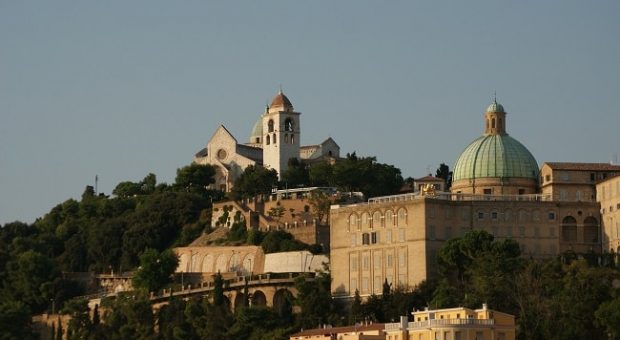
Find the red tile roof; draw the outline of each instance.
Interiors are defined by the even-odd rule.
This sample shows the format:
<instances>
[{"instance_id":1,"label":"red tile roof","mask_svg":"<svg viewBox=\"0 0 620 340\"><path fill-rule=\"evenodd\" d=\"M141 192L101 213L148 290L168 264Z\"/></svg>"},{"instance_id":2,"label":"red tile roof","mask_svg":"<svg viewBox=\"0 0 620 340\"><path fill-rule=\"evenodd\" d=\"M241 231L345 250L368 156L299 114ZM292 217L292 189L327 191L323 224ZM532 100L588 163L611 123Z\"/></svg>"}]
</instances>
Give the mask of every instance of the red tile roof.
<instances>
[{"instance_id":1,"label":"red tile roof","mask_svg":"<svg viewBox=\"0 0 620 340\"><path fill-rule=\"evenodd\" d=\"M607 163L582 163L560 162L545 162L551 169L558 170L565 170L588 171L620 171L620 166Z\"/></svg>"},{"instance_id":2,"label":"red tile roof","mask_svg":"<svg viewBox=\"0 0 620 340\"><path fill-rule=\"evenodd\" d=\"M371 331L378 330L385 330L385 324L381 323L377 323L375 324L364 325L352 326L336 327L328 328L320 328L307 330L290 335L293 337L305 336L328 335L333 335L342 333L355 332Z\"/></svg>"}]
</instances>

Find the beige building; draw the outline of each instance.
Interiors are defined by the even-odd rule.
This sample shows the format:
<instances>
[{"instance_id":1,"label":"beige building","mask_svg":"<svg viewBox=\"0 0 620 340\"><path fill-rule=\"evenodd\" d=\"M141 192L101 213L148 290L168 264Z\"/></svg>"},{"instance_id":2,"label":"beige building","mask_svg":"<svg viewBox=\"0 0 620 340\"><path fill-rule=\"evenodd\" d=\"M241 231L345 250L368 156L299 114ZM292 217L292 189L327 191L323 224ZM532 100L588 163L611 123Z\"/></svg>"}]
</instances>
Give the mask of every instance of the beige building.
<instances>
[{"instance_id":1,"label":"beige building","mask_svg":"<svg viewBox=\"0 0 620 340\"><path fill-rule=\"evenodd\" d=\"M582 201L589 202L596 201L597 183L615 175L620 173L620 166L603 163L584 163L549 162L542 164L540 176L541 192L546 195L550 195L554 200L569 201Z\"/></svg>"},{"instance_id":2,"label":"beige building","mask_svg":"<svg viewBox=\"0 0 620 340\"><path fill-rule=\"evenodd\" d=\"M538 188L539 171L532 155L522 144L507 135L504 108L494 100L485 113L485 134L467 146L457 161L454 170L451 192L430 191L375 198L361 204L331 206L331 248L332 290L335 296L352 297L357 288L362 296L381 293L384 280L397 285L413 286L434 274L437 252L445 240L460 236L472 229L485 230L499 239L512 239L519 243L523 254L536 258L549 258L569 250L580 253L601 251L600 206L593 200L563 199L552 190L540 192ZM563 185L568 189L580 187L581 183ZM544 178L547 170L547 162L542 170Z\"/></svg>"},{"instance_id":3,"label":"beige building","mask_svg":"<svg viewBox=\"0 0 620 340\"><path fill-rule=\"evenodd\" d=\"M301 130L300 112L296 112L288 97L280 90L261 116L254 125L247 143L240 143L223 125L218 128L205 147L195 154L194 161L199 164L210 164L216 168L215 183L212 188L230 192L235 181L241 174L245 168L251 165L261 165L277 171L279 175L286 170L289 159L295 158L312 162L324 159L331 160L340 158L340 148L331 137L319 144L304 146L300 146Z\"/></svg>"},{"instance_id":4,"label":"beige building","mask_svg":"<svg viewBox=\"0 0 620 340\"><path fill-rule=\"evenodd\" d=\"M620 253L620 176L614 176L600 182L596 185L597 197L597 201L600 203L602 219L602 247L604 251Z\"/></svg>"},{"instance_id":5,"label":"beige building","mask_svg":"<svg viewBox=\"0 0 620 340\"><path fill-rule=\"evenodd\" d=\"M513 315L487 309L484 304L481 309L471 309L463 307L433 310L416 311L412 313L413 321L407 323L405 328L403 323L385 324L385 340L392 340L511 340L515 340L515 320Z\"/></svg>"}]
</instances>

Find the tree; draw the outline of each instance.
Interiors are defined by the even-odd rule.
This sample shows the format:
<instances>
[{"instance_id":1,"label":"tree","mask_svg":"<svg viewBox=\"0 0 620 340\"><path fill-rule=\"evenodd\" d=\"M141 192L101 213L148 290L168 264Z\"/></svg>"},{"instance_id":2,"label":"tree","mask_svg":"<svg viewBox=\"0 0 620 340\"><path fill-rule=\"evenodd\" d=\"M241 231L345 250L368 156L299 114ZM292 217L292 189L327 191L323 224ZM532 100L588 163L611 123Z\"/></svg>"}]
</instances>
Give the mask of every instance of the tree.
<instances>
[{"instance_id":1,"label":"tree","mask_svg":"<svg viewBox=\"0 0 620 340\"><path fill-rule=\"evenodd\" d=\"M246 167L241 175L237 180L233 188L233 193L236 198L248 198L263 194L270 194L273 188L277 187L278 179L277 171L273 169L267 169L261 166L256 166L253 165Z\"/></svg>"},{"instance_id":2,"label":"tree","mask_svg":"<svg viewBox=\"0 0 620 340\"><path fill-rule=\"evenodd\" d=\"M203 165L195 163L190 164L190 165L177 169L177 174L174 186L179 190L190 192L194 192L203 194L207 192L207 187L211 184L215 183L214 176L216 172L214 167L210 165Z\"/></svg>"},{"instance_id":3,"label":"tree","mask_svg":"<svg viewBox=\"0 0 620 340\"><path fill-rule=\"evenodd\" d=\"M297 277L295 281L295 286L298 291L298 295L296 299L296 303L301 309L301 313L298 314L297 326L303 328L313 328L320 324L329 323L334 320L334 307L332 303L331 290L331 276L325 272L320 272L316 275L314 280L307 280L305 275Z\"/></svg>"},{"instance_id":4,"label":"tree","mask_svg":"<svg viewBox=\"0 0 620 340\"><path fill-rule=\"evenodd\" d=\"M103 324L105 333L108 338L115 339L151 339L155 337L154 326L154 318L150 301L147 294L143 292L119 294L113 299L103 300L102 304L107 307L104 316L105 323Z\"/></svg>"},{"instance_id":5,"label":"tree","mask_svg":"<svg viewBox=\"0 0 620 340\"><path fill-rule=\"evenodd\" d=\"M312 209L313 214L315 215L317 219L320 224L326 223L329 216L330 206L331 208L332 201L326 193L322 192L314 192L311 196L308 201Z\"/></svg>"},{"instance_id":6,"label":"tree","mask_svg":"<svg viewBox=\"0 0 620 340\"><path fill-rule=\"evenodd\" d=\"M268 216L273 219L274 219L279 223L282 217L283 217L286 210L283 206L281 206L280 202L277 202L277 205L271 208L268 212Z\"/></svg>"},{"instance_id":7,"label":"tree","mask_svg":"<svg viewBox=\"0 0 620 340\"><path fill-rule=\"evenodd\" d=\"M21 302L15 301L4 301L0 303L0 328L2 331L1 339L33 339L35 338L31 332L31 317L29 308Z\"/></svg>"},{"instance_id":8,"label":"tree","mask_svg":"<svg viewBox=\"0 0 620 340\"><path fill-rule=\"evenodd\" d=\"M140 257L140 266L134 275L133 282L134 287L139 288L143 288L150 292L157 291L171 281L171 276L177 267L178 265L178 259L172 250L166 250L160 253L153 249L146 249Z\"/></svg>"},{"instance_id":9,"label":"tree","mask_svg":"<svg viewBox=\"0 0 620 340\"><path fill-rule=\"evenodd\" d=\"M598 308L595 313L596 321L598 325L605 327L605 331L613 337L611 338L616 338L620 337L620 299L616 298L615 299L603 302Z\"/></svg>"},{"instance_id":10,"label":"tree","mask_svg":"<svg viewBox=\"0 0 620 340\"><path fill-rule=\"evenodd\" d=\"M282 178L281 182L284 183L287 188L294 188L307 185L310 183L309 174L309 169L305 162L301 161L294 157L288 160L288 166L286 170L282 174L281 178Z\"/></svg>"},{"instance_id":11,"label":"tree","mask_svg":"<svg viewBox=\"0 0 620 340\"><path fill-rule=\"evenodd\" d=\"M308 171L308 178L310 183L314 186L334 186L334 180L333 176L334 166L326 161L316 163L309 166Z\"/></svg>"},{"instance_id":12,"label":"tree","mask_svg":"<svg viewBox=\"0 0 620 340\"><path fill-rule=\"evenodd\" d=\"M452 171L450 171L449 166L444 163L441 163L439 167L437 168L435 177L444 179L444 180L446 184L446 189L450 189L452 182Z\"/></svg>"}]
</instances>

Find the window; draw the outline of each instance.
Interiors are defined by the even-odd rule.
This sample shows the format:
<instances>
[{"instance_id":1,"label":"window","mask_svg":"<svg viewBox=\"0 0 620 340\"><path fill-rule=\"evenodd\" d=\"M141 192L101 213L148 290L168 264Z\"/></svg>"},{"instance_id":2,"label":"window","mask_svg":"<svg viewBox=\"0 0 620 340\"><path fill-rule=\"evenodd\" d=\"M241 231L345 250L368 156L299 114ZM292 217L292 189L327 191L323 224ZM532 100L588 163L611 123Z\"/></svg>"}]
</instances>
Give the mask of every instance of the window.
<instances>
[{"instance_id":1,"label":"window","mask_svg":"<svg viewBox=\"0 0 620 340\"><path fill-rule=\"evenodd\" d=\"M378 237L378 232L372 232L371 235L371 244L375 244L379 242Z\"/></svg>"},{"instance_id":2,"label":"window","mask_svg":"<svg viewBox=\"0 0 620 340\"><path fill-rule=\"evenodd\" d=\"M362 280L362 292L364 293L368 293L369 287L369 279L366 277L365 276Z\"/></svg>"},{"instance_id":3,"label":"window","mask_svg":"<svg viewBox=\"0 0 620 340\"><path fill-rule=\"evenodd\" d=\"M399 229L399 242L405 242L405 229Z\"/></svg>"},{"instance_id":4,"label":"window","mask_svg":"<svg viewBox=\"0 0 620 340\"><path fill-rule=\"evenodd\" d=\"M288 134L285 134L284 137L284 143L289 143L289 138Z\"/></svg>"},{"instance_id":5,"label":"window","mask_svg":"<svg viewBox=\"0 0 620 340\"><path fill-rule=\"evenodd\" d=\"M358 269L358 261L357 257L351 257L350 261L350 265L351 271L356 272Z\"/></svg>"},{"instance_id":6,"label":"window","mask_svg":"<svg viewBox=\"0 0 620 340\"><path fill-rule=\"evenodd\" d=\"M377 293L381 293L382 291L382 283L381 276L375 276L374 281L374 292Z\"/></svg>"},{"instance_id":7,"label":"window","mask_svg":"<svg viewBox=\"0 0 620 340\"><path fill-rule=\"evenodd\" d=\"M493 220L497 220L498 218L498 213L494 211L494 212L491 213L492 216L491 216Z\"/></svg>"},{"instance_id":8,"label":"window","mask_svg":"<svg viewBox=\"0 0 620 340\"><path fill-rule=\"evenodd\" d=\"M519 226L519 236L521 237L525 237L525 227L523 226Z\"/></svg>"},{"instance_id":9,"label":"window","mask_svg":"<svg viewBox=\"0 0 620 340\"><path fill-rule=\"evenodd\" d=\"M435 226L433 225L429 225L428 235L429 239L434 240L436 238L435 231Z\"/></svg>"},{"instance_id":10,"label":"window","mask_svg":"<svg viewBox=\"0 0 620 340\"><path fill-rule=\"evenodd\" d=\"M407 215L406 209L402 208L398 210L398 226L403 226L407 224L407 219L406 221Z\"/></svg>"},{"instance_id":11,"label":"window","mask_svg":"<svg viewBox=\"0 0 620 340\"><path fill-rule=\"evenodd\" d=\"M406 259L405 252L404 250L400 250L399 253L399 267L405 267L406 265Z\"/></svg>"},{"instance_id":12,"label":"window","mask_svg":"<svg viewBox=\"0 0 620 340\"><path fill-rule=\"evenodd\" d=\"M390 210L387 210L385 214L385 226L393 226L395 223L395 217L394 213Z\"/></svg>"},{"instance_id":13,"label":"window","mask_svg":"<svg viewBox=\"0 0 620 340\"><path fill-rule=\"evenodd\" d=\"M351 237L351 246L356 246L357 242L357 236L356 234L352 234Z\"/></svg>"},{"instance_id":14,"label":"window","mask_svg":"<svg viewBox=\"0 0 620 340\"><path fill-rule=\"evenodd\" d=\"M369 268L369 259L367 254L365 254L364 256L363 254L363 259L362 264L363 266L362 265L363 270L368 270Z\"/></svg>"},{"instance_id":15,"label":"window","mask_svg":"<svg viewBox=\"0 0 620 340\"><path fill-rule=\"evenodd\" d=\"M478 218L479 220L484 219L484 212L478 212Z\"/></svg>"},{"instance_id":16,"label":"window","mask_svg":"<svg viewBox=\"0 0 620 340\"><path fill-rule=\"evenodd\" d=\"M387 230L386 233L386 243L391 243L392 241L392 230Z\"/></svg>"},{"instance_id":17,"label":"window","mask_svg":"<svg viewBox=\"0 0 620 340\"><path fill-rule=\"evenodd\" d=\"M352 292L352 293L356 291L357 290L358 290L357 284L357 280L355 279L351 279L350 292Z\"/></svg>"},{"instance_id":18,"label":"window","mask_svg":"<svg viewBox=\"0 0 620 340\"><path fill-rule=\"evenodd\" d=\"M273 134L273 144L276 144L277 142L276 134Z\"/></svg>"},{"instance_id":19,"label":"window","mask_svg":"<svg viewBox=\"0 0 620 340\"><path fill-rule=\"evenodd\" d=\"M548 219L551 220L555 220L556 217L555 212L549 212L548 215Z\"/></svg>"},{"instance_id":20,"label":"window","mask_svg":"<svg viewBox=\"0 0 620 340\"><path fill-rule=\"evenodd\" d=\"M268 122L268 132L274 132L274 122L271 118Z\"/></svg>"},{"instance_id":21,"label":"window","mask_svg":"<svg viewBox=\"0 0 620 340\"><path fill-rule=\"evenodd\" d=\"M381 226L382 226L383 217L379 211L378 211L374 213L373 212L372 221L372 228L377 228Z\"/></svg>"},{"instance_id":22,"label":"window","mask_svg":"<svg viewBox=\"0 0 620 340\"><path fill-rule=\"evenodd\" d=\"M368 233L363 233L362 236L362 243L363 245L367 245L370 244L370 237Z\"/></svg>"},{"instance_id":23,"label":"window","mask_svg":"<svg viewBox=\"0 0 620 340\"><path fill-rule=\"evenodd\" d=\"M379 270L380 270L381 266L382 259L381 257L381 253L379 252L375 252L373 255L374 269Z\"/></svg>"},{"instance_id":24,"label":"window","mask_svg":"<svg viewBox=\"0 0 620 340\"><path fill-rule=\"evenodd\" d=\"M518 189L518 195L524 195L525 193L525 189Z\"/></svg>"},{"instance_id":25,"label":"window","mask_svg":"<svg viewBox=\"0 0 620 340\"><path fill-rule=\"evenodd\" d=\"M386 259L386 267L388 268L392 268L393 264L393 255L391 254L387 254Z\"/></svg>"},{"instance_id":26,"label":"window","mask_svg":"<svg viewBox=\"0 0 620 340\"><path fill-rule=\"evenodd\" d=\"M492 193L492 189L488 188L487 188L483 190L484 195L491 195Z\"/></svg>"},{"instance_id":27,"label":"window","mask_svg":"<svg viewBox=\"0 0 620 340\"><path fill-rule=\"evenodd\" d=\"M285 121L284 128L285 131L293 131L293 120L291 118L287 118Z\"/></svg>"},{"instance_id":28,"label":"window","mask_svg":"<svg viewBox=\"0 0 620 340\"><path fill-rule=\"evenodd\" d=\"M483 332L479 331L477 332L476 333L476 340L484 340L483 336Z\"/></svg>"},{"instance_id":29,"label":"window","mask_svg":"<svg viewBox=\"0 0 620 340\"><path fill-rule=\"evenodd\" d=\"M266 145L270 145L270 135L266 135L266 140L265 138L266 144Z\"/></svg>"},{"instance_id":30,"label":"window","mask_svg":"<svg viewBox=\"0 0 620 340\"><path fill-rule=\"evenodd\" d=\"M550 181L550 175L546 175L545 177L545 181L548 181L546 182Z\"/></svg>"}]
</instances>

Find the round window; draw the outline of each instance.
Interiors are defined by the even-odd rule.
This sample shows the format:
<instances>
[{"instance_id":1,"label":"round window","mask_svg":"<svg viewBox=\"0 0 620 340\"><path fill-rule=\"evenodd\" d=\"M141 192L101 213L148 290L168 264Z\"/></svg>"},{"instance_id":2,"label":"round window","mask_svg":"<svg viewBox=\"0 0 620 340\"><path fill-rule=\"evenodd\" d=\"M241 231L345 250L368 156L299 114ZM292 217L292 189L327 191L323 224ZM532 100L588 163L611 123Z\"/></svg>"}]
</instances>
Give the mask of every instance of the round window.
<instances>
[{"instance_id":1,"label":"round window","mask_svg":"<svg viewBox=\"0 0 620 340\"><path fill-rule=\"evenodd\" d=\"M226 150L222 149L219 149L217 153L217 158L221 160L223 160L227 157L227 153Z\"/></svg>"}]
</instances>

